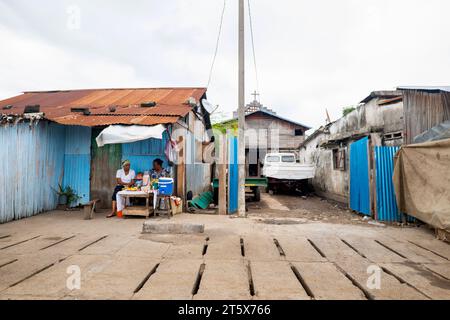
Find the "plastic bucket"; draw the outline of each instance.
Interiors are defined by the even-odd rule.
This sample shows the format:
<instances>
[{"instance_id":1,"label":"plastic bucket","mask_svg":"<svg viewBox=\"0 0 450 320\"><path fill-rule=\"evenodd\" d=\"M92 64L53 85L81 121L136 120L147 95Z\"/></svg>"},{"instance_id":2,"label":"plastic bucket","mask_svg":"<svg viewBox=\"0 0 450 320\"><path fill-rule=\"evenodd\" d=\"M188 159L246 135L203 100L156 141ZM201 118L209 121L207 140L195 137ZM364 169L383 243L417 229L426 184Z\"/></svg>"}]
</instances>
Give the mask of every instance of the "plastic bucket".
<instances>
[{"instance_id":1,"label":"plastic bucket","mask_svg":"<svg viewBox=\"0 0 450 320\"><path fill-rule=\"evenodd\" d=\"M170 196L173 194L174 180L171 178L160 178L159 181L158 186L159 184L159 194L162 195L166 196Z\"/></svg>"}]
</instances>

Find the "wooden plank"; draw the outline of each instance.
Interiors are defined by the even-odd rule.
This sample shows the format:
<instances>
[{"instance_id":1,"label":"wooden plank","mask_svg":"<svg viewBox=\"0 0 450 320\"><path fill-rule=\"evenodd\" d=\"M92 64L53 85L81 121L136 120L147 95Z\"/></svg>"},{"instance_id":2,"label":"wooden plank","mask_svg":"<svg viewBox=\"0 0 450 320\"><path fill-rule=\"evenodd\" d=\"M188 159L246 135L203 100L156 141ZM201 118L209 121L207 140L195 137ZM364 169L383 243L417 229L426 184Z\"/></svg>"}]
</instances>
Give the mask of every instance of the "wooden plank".
<instances>
[{"instance_id":1,"label":"wooden plank","mask_svg":"<svg viewBox=\"0 0 450 320\"><path fill-rule=\"evenodd\" d=\"M87 278L93 271L102 269L104 265L108 265L110 258L107 256L85 256L80 255L76 256L73 256L62 262L36 275L14 287L10 288L3 292L3 296L6 298L11 297L18 297L22 296L27 297L48 297L52 299L59 299L70 293L70 291L67 287L67 280L70 275L67 272L69 266L75 265L79 267L81 272L81 286L83 287Z\"/></svg>"},{"instance_id":2,"label":"wooden plank","mask_svg":"<svg viewBox=\"0 0 450 320\"><path fill-rule=\"evenodd\" d=\"M297 269L312 292L316 300L365 300L366 298L361 290L352 284L350 280L343 275L333 264L328 262L320 263L295 262L293 264Z\"/></svg>"},{"instance_id":3,"label":"wooden plank","mask_svg":"<svg viewBox=\"0 0 450 320\"><path fill-rule=\"evenodd\" d=\"M184 211L186 208L187 203L186 200L186 194L185 190L186 186L186 178L185 171L186 173L185 154L186 143L183 136L180 136L177 141L177 145L180 151L178 153L178 162L176 168L177 168L176 183L177 193L178 197L182 198L183 199Z\"/></svg>"},{"instance_id":4,"label":"wooden plank","mask_svg":"<svg viewBox=\"0 0 450 320\"><path fill-rule=\"evenodd\" d=\"M180 240L175 240L168 250L164 253L163 258L166 259L178 259L176 260L185 259L189 260L194 259L202 259L203 257L204 246L206 243L205 237L203 236L184 235L180 242Z\"/></svg>"},{"instance_id":5,"label":"wooden plank","mask_svg":"<svg viewBox=\"0 0 450 320\"><path fill-rule=\"evenodd\" d=\"M425 264L424 266L428 269L442 277L450 281L450 263L445 263L447 264Z\"/></svg>"},{"instance_id":6,"label":"wooden plank","mask_svg":"<svg viewBox=\"0 0 450 320\"><path fill-rule=\"evenodd\" d=\"M31 254L40 252L43 249L55 244L59 245L60 241L62 243L66 241L70 241L74 234L47 234L47 235L28 241L0 250L0 256L3 256L5 254Z\"/></svg>"},{"instance_id":7,"label":"wooden plank","mask_svg":"<svg viewBox=\"0 0 450 320\"><path fill-rule=\"evenodd\" d=\"M228 148L227 140L226 136L222 134L218 136L219 140L219 165L218 163L219 171L219 197L218 201L219 209L219 215L225 215L228 213L227 202L227 156L228 152L227 148Z\"/></svg>"},{"instance_id":8,"label":"wooden plank","mask_svg":"<svg viewBox=\"0 0 450 320\"><path fill-rule=\"evenodd\" d=\"M422 239L418 239L414 238L409 240L410 243L428 250L445 258L450 261L450 245L442 241L435 239L430 240Z\"/></svg>"},{"instance_id":9,"label":"wooden plank","mask_svg":"<svg viewBox=\"0 0 450 320\"><path fill-rule=\"evenodd\" d=\"M417 264L410 263L408 264L383 264L382 266L426 295L432 299L446 300L450 300L450 282L417 265Z\"/></svg>"},{"instance_id":10,"label":"wooden plank","mask_svg":"<svg viewBox=\"0 0 450 320\"><path fill-rule=\"evenodd\" d=\"M1 291L11 286L27 279L41 272L46 269L51 267L59 261L60 257L53 255L48 255L40 253L41 254L31 254L24 257L20 257L18 261L7 265L1 268L0 287L0 291Z\"/></svg>"},{"instance_id":11,"label":"wooden plank","mask_svg":"<svg viewBox=\"0 0 450 320\"><path fill-rule=\"evenodd\" d=\"M284 251L286 255L286 259L290 261L311 262L322 262L327 260L321 256L308 241L306 237L294 237L296 238L280 237L276 237Z\"/></svg>"},{"instance_id":12,"label":"wooden plank","mask_svg":"<svg viewBox=\"0 0 450 320\"><path fill-rule=\"evenodd\" d=\"M114 254L124 247L130 242L132 241L132 237L126 237L122 235L118 235L114 234L115 235L108 235L108 237L100 241L95 243L81 251L80 254L87 255L103 255Z\"/></svg>"},{"instance_id":13,"label":"wooden plank","mask_svg":"<svg viewBox=\"0 0 450 320\"><path fill-rule=\"evenodd\" d=\"M335 262L335 261L346 260L354 258L356 259L360 258L360 255L350 248L343 243L339 238L335 237L310 237L310 239L315 246L325 255L328 260Z\"/></svg>"},{"instance_id":14,"label":"wooden plank","mask_svg":"<svg viewBox=\"0 0 450 320\"><path fill-rule=\"evenodd\" d=\"M253 262L254 261L276 261L282 259L274 243L273 238L267 235L253 235L249 235L243 236L245 254L245 258L249 259Z\"/></svg>"},{"instance_id":15,"label":"wooden plank","mask_svg":"<svg viewBox=\"0 0 450 320\"><path fill-rule=\"evenodd\" d=\"M225 261L221 260L210 260L207 261L198 293L194 297L195 300L248 300L251 298L249 290L249 285L247 273L247 269L244 264L244 260L229 260Z\"/></svg>"},{"instance_id":16,"label":"wooden plank","mask_svg":"<svg viewBox=\"0 0 450 320\"><path fill-rule=\"evenodd\" d=\"M204 258L208 261L211 260L233 260L242 259L240 243L240 238L237 236L225 236L223 237L214 237L210 239L208 249L206 254Z\"/></svg>"},{"instance_id":17,"label":"wooden plank","mask_svg":"<svg viewBox=\"0 0 450 320\"><path fill-rule=\"evenodd\" d=\"M154 267L159 263L159 260L151 257L125 256L112 256L107 264L98 265L83 271L89 274L83 282L80 290L74 290L69 294L70 298L83 299L122 300L131 299L135 291L149 274Z\"/></svg>"},{"instance_id":18,"label":"wooden plank","mask_svg":"<svg viewBox=\"0 0 450 320\"><path fill-rule=\"evenodd\" d=\"M379 263L384 262L404 262L407 260L398 255L375 242L375 238L349 237L348 236L340 238L347 243L371 261Z\"/></svg>"},{"instance_id":19,"label":"wooden plank","mask_svg":"<svg viewBox=\"0 0 450 320\"><path fill-rule=\"evenodd\" d=\"M347 274L355 281L375 299L388 300L394 299L405 300L426 299L426 297L406 284L400 282L394 277L382 271L381 272L381 284L380 289L374 288L368 288L367 283L369 279L369 267L375 267L378 265L361 256L338 239L331 237L322 238L314 237L313 239L314 243L326 256L329 260L334 262L343 274Z\"/></svg>"},{"instance_id":20,"label":"wooden plank","mask_svg":"<svg viewBox=\"0 0 450 320\"><path fill-rule=\"evenodd\" d=\"M427 250L421 248L411 243L398 240L386 237L380 237L379 241L381 244L390 248L401 255L414 262L419 263L431 263L429 262L443 263L448 262L448 260L437 255Z\"/></svg>"},{"instance_id":21,"label":"wooden plank","mask_svg":"<svg viewBox=\"0 0 450 320\"><path fill-rule=\"evenodd\" d=\"M311 299L305 291L293 272L288 263L284 261L273 261L269 262L253 261L250 264L255 293L255 299L270 300L309 300Z\"/></svg>"},{"instance_id":22,"label":"wooden plank","mask_svg":"<svg viewBox=\"0 0 450 320\"><path fill-rule=\"evenodd\" d=\"M123 210L123 215L126 216L132 216L143 217L147 218L151 215L150 211L153 211L149 209L151 208L145 207L139 207L135 206L137 207L129 207Z\"/></svg>"},{"instance_id":23,"label":"wooden plank","mask_svg":"<svg viewBox=\"0 0 450 320\"><path fill-rule=\"evenodd\" d=\"M155 259L161 259L163 255L170 248L171 244L156 242L150 240L142 239L133 239L116 252L116 255L120 256L124 256L133 257L133 256L140 257L151 257Z\"/></svg>"},{"instance_id":24,"label":"wooden plank","mask_svg":"<svg viewBox=\"0 0 450 320\"><path fill-rule=\"evenodd\" d=\"M192 292L200 266L204 262L201 260L184 259L182 260L166 260L161 263L156 272L149 280L140 291L133 296L133 299L140 300L191 300L193 295Z\"/></svg>"}]
</instances>

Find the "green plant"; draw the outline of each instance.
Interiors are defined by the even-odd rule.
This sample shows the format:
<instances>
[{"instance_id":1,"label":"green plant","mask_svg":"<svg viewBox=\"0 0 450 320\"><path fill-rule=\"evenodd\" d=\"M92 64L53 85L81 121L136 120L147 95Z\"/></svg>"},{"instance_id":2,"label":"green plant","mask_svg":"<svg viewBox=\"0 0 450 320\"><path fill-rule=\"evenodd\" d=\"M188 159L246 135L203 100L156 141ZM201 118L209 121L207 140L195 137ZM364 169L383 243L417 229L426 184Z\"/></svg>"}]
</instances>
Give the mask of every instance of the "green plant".
<instances>
[{"instance_id":1,"label":"green plant","mask_svg":"<svg viewBox=\"0 0 450 320\"><path fill-rule=\"evenodd\" d=\"M349 114L355 110L356 110L356 108L352 106L347 107L343 108L343 115L344 117Z\"/></svg>"},{"instance_id":2,"label":"green plant","mask_svg":"<svg viewBox=\"0 0 450 320\"><path fill-rule=\"evenodd\" d=\"M66 198L66 206L70 207L69 206L83 197L79 196L70 186L63 187L60 183L58 186L59 190L56 191L56 192L60 197L65 196Z\"/></svg>"}]
</instances>

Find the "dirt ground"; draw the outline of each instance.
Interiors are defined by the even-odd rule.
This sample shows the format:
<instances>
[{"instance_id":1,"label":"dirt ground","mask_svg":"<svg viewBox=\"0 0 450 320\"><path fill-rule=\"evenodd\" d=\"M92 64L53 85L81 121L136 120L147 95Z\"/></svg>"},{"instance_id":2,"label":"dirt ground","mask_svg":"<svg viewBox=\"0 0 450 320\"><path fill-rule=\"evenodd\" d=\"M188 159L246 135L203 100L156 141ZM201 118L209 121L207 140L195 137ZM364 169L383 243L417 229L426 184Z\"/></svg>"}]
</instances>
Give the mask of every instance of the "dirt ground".
<instances>
[{"instance_id":1,"label":"dirt ground","mask_svg":"<svg viewBox=\"0 0 450 320\"><path fill-rule=\"evenodd\" d=\"M276 194L278 195L270 195L263 192L260 202L248 202L249 216L261 219L262 222L271 223L269 222L287 223L320 221L325 223L346 224L368 226L376 221L353 212L344 205L340 203L318 197L314 195L302 196Z\"/></svg>"},{"instance_id":2,"label":"dirt ground","mask_svg":"<svg viewBox=\"0 0 450 320\"><path fill-rule=\"evenodd\" d=\"M355 221L360 217L319 198L297 199L264 195L261 204L250 204L249 218L196 214L180 214L169 221L178 224L193 223L204 224L206 233L193 235L158 235L142 234L143 219L105 219L103 214L98 214L94 220L84 221L82 212L55 211L0 226L0 299L170 299L187 300L208 299L267 300L290 299L300 300L435 299L450 299L450 246L436 239L427 228L406 228L372 225L365 221ZM151 222L157 224L168 223L166 218L151 218Z\"/></svg>"}]
</instances>

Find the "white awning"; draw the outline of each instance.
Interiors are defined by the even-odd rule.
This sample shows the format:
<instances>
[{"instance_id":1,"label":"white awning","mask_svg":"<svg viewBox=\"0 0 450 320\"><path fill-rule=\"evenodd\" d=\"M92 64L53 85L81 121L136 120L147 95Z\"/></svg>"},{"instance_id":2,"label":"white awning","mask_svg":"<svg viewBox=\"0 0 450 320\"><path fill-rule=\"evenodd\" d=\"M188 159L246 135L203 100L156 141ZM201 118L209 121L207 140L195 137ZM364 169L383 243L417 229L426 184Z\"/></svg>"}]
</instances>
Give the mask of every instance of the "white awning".
<instances>
[{"instance_id":1,"label":"white awning","mask_svg":"<svg viewBox=\"0 0 450 320\"><path fill-rule=\"evenodd\" d=\"M150 138L161 139L163 138L163 134L166 129L163 125L158 125L149 127L147 126L132 126L112 125L102 131L96 139L98 147L102 147L108 144L115 144L130 143L150 139Z\"/></svg>"}]
</instances>

